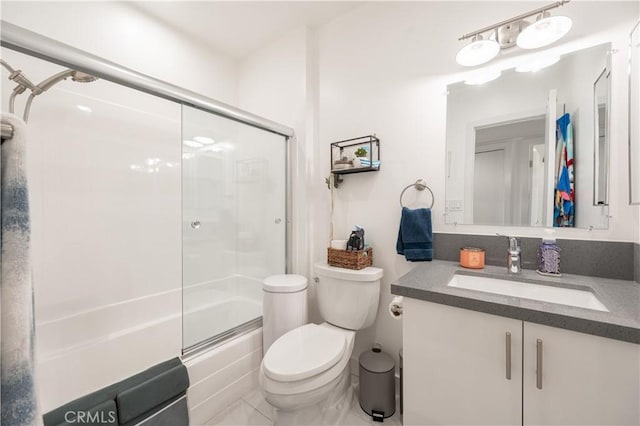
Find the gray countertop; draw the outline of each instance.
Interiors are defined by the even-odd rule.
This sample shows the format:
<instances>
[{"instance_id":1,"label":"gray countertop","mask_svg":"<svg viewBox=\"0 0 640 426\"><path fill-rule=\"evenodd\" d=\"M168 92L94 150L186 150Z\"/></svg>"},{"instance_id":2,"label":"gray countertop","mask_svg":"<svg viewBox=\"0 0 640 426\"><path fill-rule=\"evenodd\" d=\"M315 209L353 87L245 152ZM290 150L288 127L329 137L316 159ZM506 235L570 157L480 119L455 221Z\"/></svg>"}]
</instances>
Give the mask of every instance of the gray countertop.
<instances>
[{"instance_id":1,"label":"gray countertop","mask_svg":"<svg viewBox=\"0 0 640 426\"><path fill-rule=\"evenodd\" d=\"M488 266L481 270L465 269L456 262L434 260L430 262L424 262L391 284L391 293L398 295L531 322L619 340L640 344L640 285L636 282L568 274L564 274L560 277L548 277L542 276L531 270L523 270L520 275L508 275L506 267ZM495 294L446 286L455 273L488 277L592 291L610 312L606 312Z\"/></svg>"}]
</instances>

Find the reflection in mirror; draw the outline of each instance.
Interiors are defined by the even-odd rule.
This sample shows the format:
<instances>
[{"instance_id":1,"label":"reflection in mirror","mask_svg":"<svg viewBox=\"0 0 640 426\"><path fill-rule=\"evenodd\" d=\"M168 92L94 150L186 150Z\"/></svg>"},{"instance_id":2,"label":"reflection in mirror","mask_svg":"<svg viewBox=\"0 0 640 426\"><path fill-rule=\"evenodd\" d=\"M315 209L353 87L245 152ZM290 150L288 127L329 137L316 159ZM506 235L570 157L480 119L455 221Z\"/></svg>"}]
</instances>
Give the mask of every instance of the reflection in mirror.
<instances>
[{"instance_id":1,"label":"reflection in mirror","mask_svg":"<svg viewBox=\"0 0 640 426\"><path fill-rule=\"evenodd\" d=\"M445 223L464 224L573 227L607 229L608 225L607 178L608 174L608 77L603 79L602 94L607 100L603 105L602 124L603 144L595 144L595 137L600 134L600 126L596 126L594 110L594 84L604 69L608 69L610 43L562 55L560 61L546 61L551 65L543 69L524 67L502 71L501 77L481 85L470 86L460 82L448 85L447 112L447 165ZM602 152L594 166L595 146ZM602 203L592 203L595 193ZM593 188L597 178L599 188Z\"/></svg>"},{"instance_id":2,"label":"reflection in mirror","mask_svg":"<svg viewBox=\"0 0 640 426\"><path fill-rule=\"evenodd\" d=\"M640 21L632 31L630 37L629 92L629 166L630 204L640 204L640 102Z\"/></svg>"},{"instance_id":3,"label":"reflection in mirror","mask_svg":"<svg viewBox=\"0 0 640 426\"><path fill-rule=\"evenodd\" d=\"M609 138L607 133L609 120L610 76L610 71L605 68L594 84L594 141L595 145L594 154L594 205L608 205L608 180L609 172L608 168L609 160Z\"/></svg>"}]
</instances>

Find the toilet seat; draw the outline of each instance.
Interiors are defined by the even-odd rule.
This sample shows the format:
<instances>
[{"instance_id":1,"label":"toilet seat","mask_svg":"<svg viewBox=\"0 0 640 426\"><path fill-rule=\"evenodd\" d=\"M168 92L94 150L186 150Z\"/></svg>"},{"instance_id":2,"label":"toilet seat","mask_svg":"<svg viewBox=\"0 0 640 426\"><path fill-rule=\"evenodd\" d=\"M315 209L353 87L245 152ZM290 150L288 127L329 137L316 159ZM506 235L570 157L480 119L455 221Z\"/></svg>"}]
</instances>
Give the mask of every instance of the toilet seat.
<instances>
[{"instance_id":1,"label":"toilet seat","mask_svg":"<svg viewBox=\"0 0 640 426\"><path fill-rule=\"evenodd\" d=\"M266 353L263 362L264 373L271 379L281 382L290 382L303 380L323 372L335 365L343 356L347 345L344 334L336 329L325 327L310 323L290 331L278 339Z\"/></svg>"},{"instance_id":2,"label":"toilet seat","mask_svg":"<svg viewBox=\"0 0 640 426\"><path fill-rule=\"evenodd\" d=\"M330 383L340 375L348 365L353 348L355 331L343 329L324 323L320 325L309 324L290 331L274 342L263 359L261 366L260 383L265 392L277 395L295 395L316 390ZM282 374L283 380L279 380L272 377L279 363L285 363L290 359L296 359L299 355L300 348L291 347L284 337L296 332L305 337L317 334L333 340L330 345L334 346L333 351L328 351L318 358L322 364L313 365L309 364L303 369L303 363L299 363L296 368L292 368L290 375ZM340 354L334 362L336 350L335 346L339 348L342 344L342 349L336 349ZM309 351L305 347L300 353ZM300 379L293 379L293 377L305 377ZM285 343L280 347L281 341ZM281 368L281 373L285 370ZM285 352L287 348L289 352Z\"/></svg>"}]
</instances>

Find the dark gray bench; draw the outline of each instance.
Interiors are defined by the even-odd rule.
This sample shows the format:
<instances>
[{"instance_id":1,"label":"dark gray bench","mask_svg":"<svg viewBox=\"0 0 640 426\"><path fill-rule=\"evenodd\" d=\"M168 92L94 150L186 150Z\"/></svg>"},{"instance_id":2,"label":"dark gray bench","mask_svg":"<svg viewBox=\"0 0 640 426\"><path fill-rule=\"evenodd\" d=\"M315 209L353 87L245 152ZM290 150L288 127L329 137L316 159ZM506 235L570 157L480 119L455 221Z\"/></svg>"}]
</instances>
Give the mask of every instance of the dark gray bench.
<instances>
[{"instance_id":1,"label":"dark gray bench","mask_svg":"<svg viewBox=\"0 0 640 426\"><path fill-rule=\"evenodd\" d=\"M177 357L156 365L138 374L70 402L47 413L43 417L45 426L117 425L130 426L142 423L146 426L189 426L186 391L189 386L189 380L186 368Z\"/></svg>"}]
</instances>

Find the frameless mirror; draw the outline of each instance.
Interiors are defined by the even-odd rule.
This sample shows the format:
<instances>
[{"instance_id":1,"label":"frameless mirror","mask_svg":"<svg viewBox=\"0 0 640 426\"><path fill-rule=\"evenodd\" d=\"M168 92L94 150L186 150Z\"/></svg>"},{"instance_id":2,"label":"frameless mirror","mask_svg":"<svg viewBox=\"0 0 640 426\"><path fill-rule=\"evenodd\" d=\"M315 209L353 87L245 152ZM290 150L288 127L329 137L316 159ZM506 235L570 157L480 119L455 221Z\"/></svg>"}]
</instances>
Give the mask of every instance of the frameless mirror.
<instances>
[{"instance_id":1,"label":"frameless mirror","mask_svg":"<svg viewBox=\"0 0 640 426\"><path fill-rule=\"evenodd\" d=\"M608 205L609 147L609 138L608 134L610 95L610 71L606 67L594 83L594 186L594 205Z\"/></svg>"},{"instance_id":2,"label":"frameless mirror","mask_svg":"<svg viewBox=\"0 0 640 426\"><path fill-rule=\"evenodd\" d=\"M608 127L610 74L609 57L611 45L607 43L566 54L543 69L524 66L503 71L500 77L479 86L458 82L448 85L445 223L466 224L595 228L604 229L608 228ZM594 87L603 100L602 110L594 111Z\"/></svg>"},{"instance_id":3,"label":"frameless mirror","mask_svg":"<svg viewBox=\"0 0 640 426\"><path fill-rule=\"evenodd\" d=\"M640 204L640 99L640 21L632 31L630 37L629 90L629 168L630 204Z\"/></svg>"}]
</instances>

